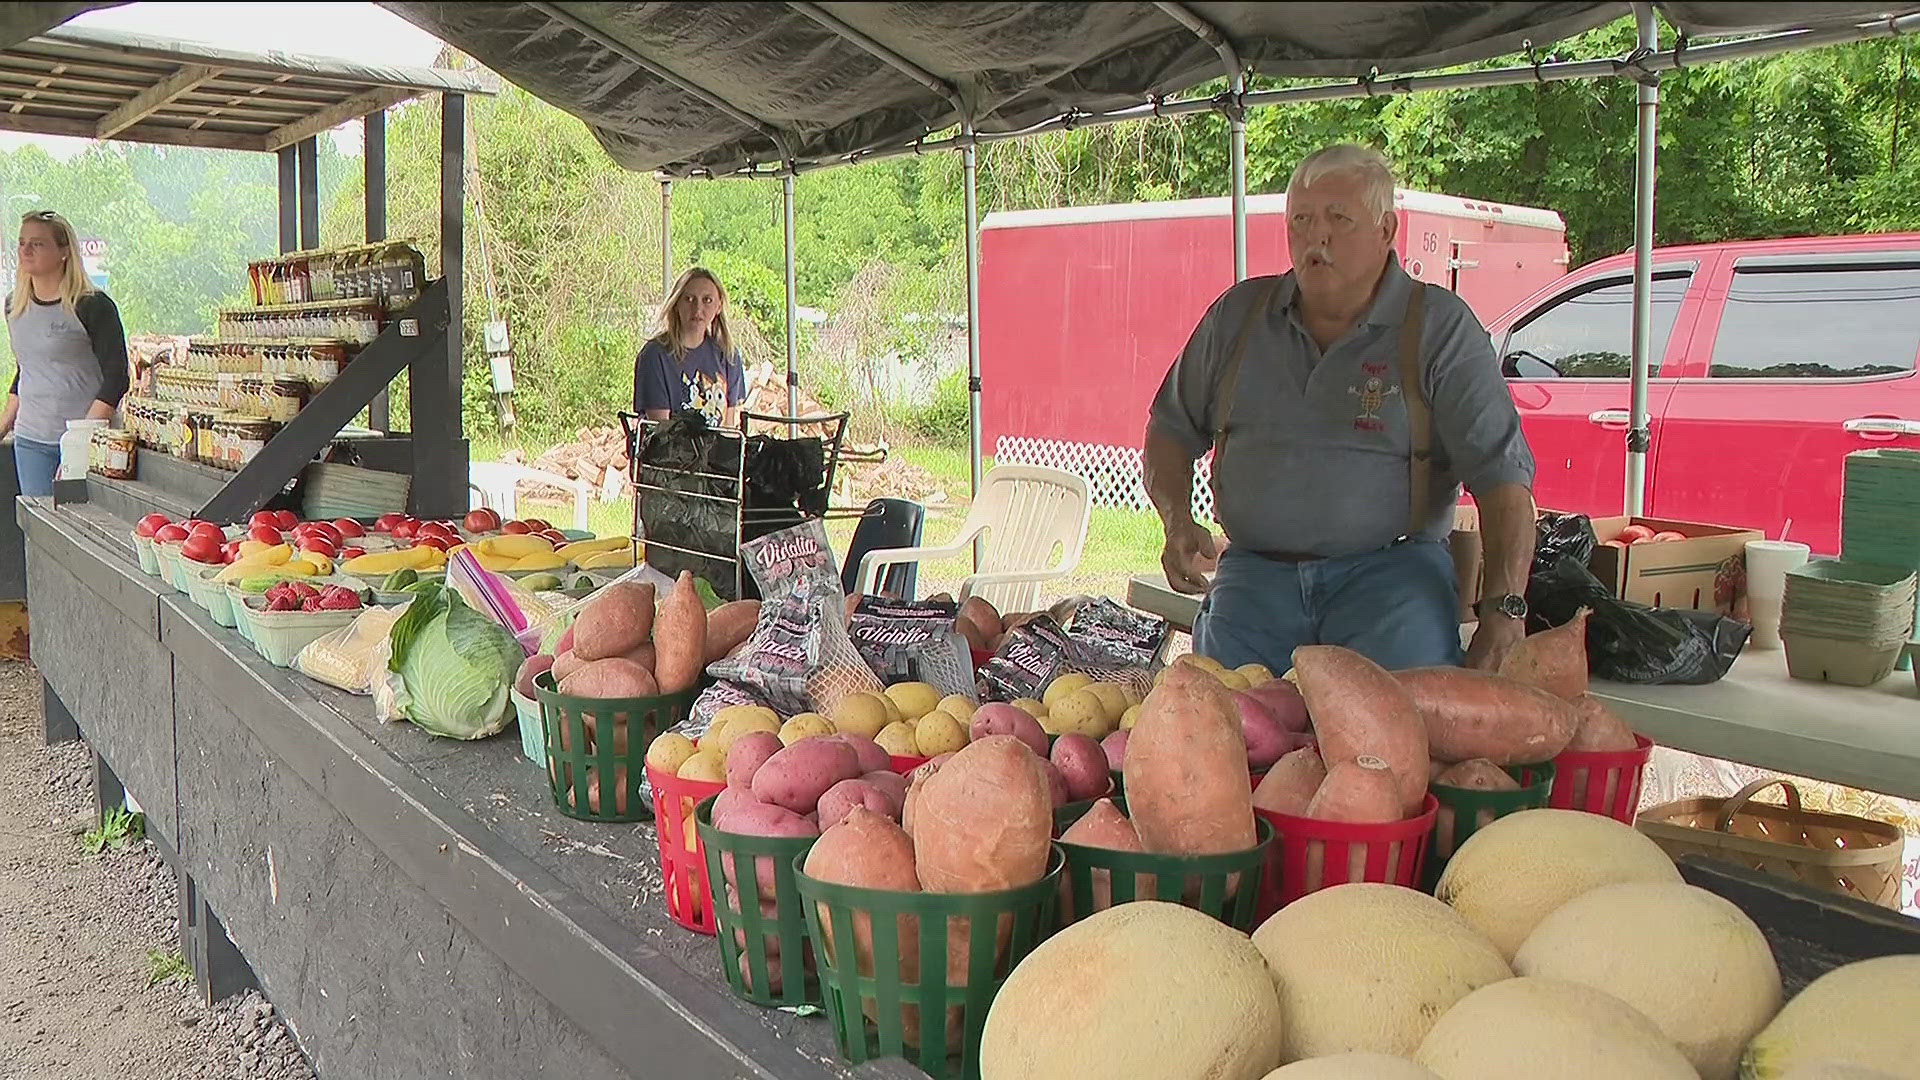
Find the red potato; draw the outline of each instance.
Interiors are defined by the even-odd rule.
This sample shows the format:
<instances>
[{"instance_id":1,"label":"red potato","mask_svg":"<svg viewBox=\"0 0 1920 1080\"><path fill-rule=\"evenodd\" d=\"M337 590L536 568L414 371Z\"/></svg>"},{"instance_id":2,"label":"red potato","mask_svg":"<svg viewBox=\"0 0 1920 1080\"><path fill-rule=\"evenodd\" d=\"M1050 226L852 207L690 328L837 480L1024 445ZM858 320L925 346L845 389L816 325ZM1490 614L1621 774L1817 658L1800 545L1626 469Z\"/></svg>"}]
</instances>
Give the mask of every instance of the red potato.
<instances>
[{"instance_id":1,"label":"red potato","mask_svg":"<svg viewBox=\"0 0 1920 1080\"><path fill-rule=\"evenodd\" d=\"M1068 786L1064 775L1059 768L1050 761L1042 761L1041 764L1046 778L1051 806L1056 809L1070 801Z\"/></svg>"},{"instance_id":2,"label":"red potato","mask_svg":"<svg viewBox=\"0 0 1920 1080\"><path fill-rule=\"evenodd\" d=\"M963 893L998 891L1033 883L1045 874L1052 832L1052 808L1043 761L1012 736L992 735L964 747L918 784L913 831L920 887L930 892Z\"/></svg>"},{"instance_id":3,"label":"red potato","mask_svg":"<svg viewBox=\"0 0 1920 1080\"><path fill-rule=\"evenodd\" d=\"M1318 752L1312 748L1299 748L1284 755L1262 779L1252 796L1253 805L1263 810L1298 817L1306 816L1308 805L1326 778L1327 770Z\"/></svg>"},{"instance_id":4,"label":"red potato","mask_svg":"<svg viewBox=\"0 0 1920 1080\"><path fill-rule=\"evenodd\" d=\"M814 812L821 796L838 782L858 777L862 772L857 754L850 746L831 738L800 739L777 750L753 773L751 788L756 798L800 814Z\"/></svg>"},{"instance_id":5,"label":"red potato","mask_svg":"<svg viewBox=\"0 0 1920 1080\"><path fill-rule=\"evenodd\" d=\"M570 629L573 636L568 644L573 652L583 660L593 660L619 656L649 640L655 617L655 593L652 585L629 582L619 582L601 589L583 606Z\"/></svg>"},{"instance_id":6,"label":"red potato","mask_svg":"<svg viewBox=\"0 0 1920 1080\"><path fill-rule=\"evenodd\" d=\"M725 603L707 614L707 624L704 662L710 664L724 658L751 637L756 627L760 608L760 601L751 599Z\"/></svg>"},{"instance_id":7,"label":"red potato","mask_svg":"<svg viewBox=\"0 0 1920 1080\"><path fill-rule=\"evenodd\" d=\"M535 698L534 680L539 674L551 670L555 663L555 657L544 654L537 654L527 658L517 671L514 684L516 690L523 696L530 699Z\"/></svg>"},{"instance_id":8,"label":"red potato","mask_svg":"<svg viewBox=\"0 0 1920 1080\"><path fill-rule=\"evenodd\" d=\"M1245 744L1230 693L1210 674L1188 665L1175 665L1143 701L1128 741L1124 777L1131 818L1147 851L1198 855L1243 851L1254 846L1256 838Z\"/></svg>"},{"instance_id":9,"label":"red potato","mask_svg":"<svg viewBox=\"0 0 1920 1080\"><path fill-rule=\"evenodd\" d=\"M820 797L817 811L820 828L830 828L842 821L854 807L859 806L890 819L895 817L898 811L891 797L877 786L860 777L838 782Z\"/></svg>"},{"instance_id":10,"label":"red potato","mask_svg":"<svg viewBox=\"0 0 1920 1080\"><path fill-rule=\"evenodd\" d=\"M1111 772L1124 772L1126 748L1130 735L1129 730L1116 730L1104 738L1100 744Z\"/></svg>"},{"instance_id":11,"label":"red potato","mask_svg":"<svg viewBox=\"0 0 1920 1080\"><path fill-rule=\"evenodd\" d=\"M1337 646L1302 646L1294 650L1292 659L1304 702L1313 720L1319 751L1328 767L1366 755L1377 757L1395 773L1404 814L1415 813L1427 793L1428 729L1407 689L1391 674L1360 654Z\"/></svg>"},{"instance_id":12,"label":"red potato","mask_svg":"<svg viewBox=\"0 0 1920 1080\"><path fill-rule=\"evenodd\" d=\"M1100 799L1060 835L1061 843L1111 850L1135 852L1141 851L1141 842L1132 824L1110 799ZM1112 889L1109 870L1097 869L1090 874L1091 905L1089 913L1104 910L1112 905ZM1062 876L1060 890L1062 911L1073 911L1072 900L1073 876L1070 871ZM1135 899L1153 899L1152 878L1142 878L1136 881Z\"/></svg>"},{"instance_id":13,"label":"red potato","mask_svg":"<svg viewBox=\"0 0 1920 1080\"><path fill-rule=\"evenodd\" d=\"M1065 782L1067 801L1072 802L1098 798L1108 793L1112 785L1111 771L1106 755L1099 744L1085 734L1069 733L1056 738L1049 760L1060 772Z\"/></svg>"},{"instance_id":14,"label":"red potato","mask_svg":"<svg viewBox=\"0 0 1920 1080\"><path fill-rule=\"evenodd\" d=\"M1435 776L1433 784L1475 791L1518 791L1520 784L1505 770L1488 760L1477 758L1450 765Z\"/></svg>"},{"instance_id":15,"label":"red potato","mask_svg":"<svg viewBox=\"0 0 1920 1080\"><path fill-rule=\"evenodd\" d=\"M915 844L905 831L888 818L855 806L840 823L825 831L807 853L802 872L818 881L898 892L921 891L916 874ZM901 981L908 984L918 983L920 968L917 919L901 914L893 927L898 947ZM874 975L874 925L870 914L856 911L851 921L856 970L865 977ZM827 962L837 962L833 927L824 907L819 916L824 939L816 944ZM913 1006L902 1006L902 1022L907 1031L918 1032L918 1009ZM862 1001L863 1011L871 1018L877 1014L877 1003L871 998Z\"/></svg>"},{"instance_id":16,"label":"red potato","mask_svg":"<svg viewBox=\"0 0 1920 1080\"><path fill-rule=\"evenodd\" d=\"M717 828L722 827L720 823L729 815L748 804L757 804L758 800L754 799L749 788L729 784L717 795L711 812L712 820Z\"/></svg>"},{"instance_id":17,"label":"red potato","mask_svg":"<svg viewBox=\"0 0 1920 1080\"><path fill-rule=\"evenodd\" d=\"M1393 771L1383 760L1370 755L1362 755L1351 761L1340 761L1328 767L1327 775L1307 807L1305 816L1315 820L1361 824L1394 822L1402 819L1398 780Z\"/></svg>"},{"instance_id":18,"label":"red potato","mask_svg":"<svg viewBox=\"0 0 1920 1080\"><path fill-rule=\"evenodd\" d=\"M1563 752L1620 752L1634 749L1637 744L1634 733L1629 726L1592 694L1583 694L1573 700L1573 708L1578 717L1578 722L1574 735Z\"/></svg>"},{"instance_id":19,"label":"red potato","mask_svg":"<svg viewBox=\"0 0 1920 1080\"><path fill-rule=\"evenodd\" d=\"M574 632L573 628L570 624L557 640L554 649L555 655L572 651Z\"/></svg>"},{"instance_id":20,"label":"red potato","mask_svg":"<svg viewBox=\"0 0 1920 1080\"><path fill-rule=\"evenodd\" d=\"M725 775L728 786L750 789L753 777L764 764L784 747L778 735L763 731L750 731L732 740L725 759Z\"/></svg>"},{"instance_id":21,"label":"red potato","mask_svg":"<svg viewBox=\"0 0 1920 1080\"><path fill-rule=\"evenodd\" d=\"M797 838L817 836L821 832L813 821L779 806L755 800L744 789L728 786L716 799L712 815L713 828L723 832L752 836ZM771 855L753 858L757 895L764 899L774 898L776 885L775 868ZM732 853L722 853L723 875L729 885L739 888ZM740 793L729 799L729 793Z\"/></svg>"},{"instance_id":22,"label":"red potato","mask_svg":"<svg viewBox=\"0 0 1920 1080\"><path fill-rule=\"evenodd\" d=\"M707 616L694 585L691 572L682 571L659 610L653 640L658 657L655 670L661 693L670 695L694 687L705 667Z\"/></svg>"},{"instance_id":23,"label":"red potato","mask_svg":"<svg viewBox=\"0 0 1920 1080\"><path fill-rule=\"evenodd\" d=\"M892 811L890 816L897 820L902 819L909 783L907 777L887 769L866 772L859 778L866 781L887 794L892 804Z\"/></svg>"},{"instance_id":24,"label":"red potato","mask_svg":"<svg viewBox=\"0 0 1920 1080\"><path fill-rule=\"evenodd\" d=\"M1482 757L1498 765L1545 762L1563 751L1573 736L1579 720L1571 704L1546 692L1504 676L1461 668L1435 667L1398 672L1396 679L1418 704L1433 758L1452 762Z\"/></svg>"},{"instance_id":25,"label":"red potato","mask_svg":"<svg viewBox=\"0 0 1920 1080\"><path fill-rule=\"evenodd\" d=\"M1249 766L1256 771L1269 767L1288 751L1294 748L1292 734L1260 700L1245 692L1233 692L1232 696L1239 718Z\"/></svg>"},{"instance_id":26,"label":"red potato","mask_svg":"<svg viewBox=\"0 0 1920 1080\"><path fill-rule=\"evenodd\" d=\"M988 735L1009 735L1015 737L1040 757L1045 758L1049 753L1048 736L1037 720L1013 705L995 702L981 705L974 713L969 724L970 741L977 741Z\"/></svg>"},{"instance_id":27,"label":"red potato","mask_svg":"<svg viewBox=\"0 0 1920 1080\"><path fill-rule=\"evenodd\" d=\"M830 737L848 746L854 750L862 772L886 771L890 769L891 757L872 739L855 733L841 732Z\"/></svg>"},{"instance_id":28,"label":"red potato","mask_svg":"<svg viewBox=\"0 0 1920 1080\"><path fill-rule=\"evenodd\" d=\"M1659 542L1663 543L1684 540L1688 538L1684 533L1672 530L1666 530L1654 534L1651 538L1653 542Z\"/></svg>"},{"instance_id":29,"label":"red potato","mask_svg":"<svg viewBox=\"0 0 1920 1080\"><path fill-rule=\"evenodd\" d=\"M1298 687L1291 681L1275 678L1242 692L1256 701L1287 730L1293 732L1306 732L1310 723L1309 711Z\"/></svg>"},{"instance_id":30,"label":"red potato","mask_svg":"<svg viewBox=\"0 0 1920 1080\"><path fill-rule=\"evenodd\" d=\"M1591 610L1582 606L1566 624L1524 638L1502 661L1498 673L1568 701L1575 700L1587 692L1590 677L1585 634Z\"/></svg>"}]
</instances>

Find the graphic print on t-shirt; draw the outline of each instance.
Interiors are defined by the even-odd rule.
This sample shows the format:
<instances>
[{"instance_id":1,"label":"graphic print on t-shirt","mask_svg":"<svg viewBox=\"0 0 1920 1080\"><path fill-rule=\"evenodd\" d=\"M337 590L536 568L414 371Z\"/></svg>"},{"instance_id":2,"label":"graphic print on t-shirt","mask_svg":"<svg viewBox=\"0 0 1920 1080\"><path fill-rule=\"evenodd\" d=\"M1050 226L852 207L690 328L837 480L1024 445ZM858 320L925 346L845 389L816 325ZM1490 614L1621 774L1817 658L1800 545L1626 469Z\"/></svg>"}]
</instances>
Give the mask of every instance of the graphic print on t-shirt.
<instances>
[{"instance_id":1,"label":"graphic print on t-shirt","mask_svg":"<svg viewBox=\"0 0 1920 1080\"><path fill-rule=\"evenodd\" d=\"M1386 429L1378 415L1390 396L1400 393L1399 385L1388 385L1382 377L1386 371L1386 365L1375 363L1362 363L1364 375L1357 384L1349 388L1348 393L1357 398L1359 411L1353 423L1355 430L1375 432Z\"/></svg>"},{"instance_id":2,"label":"graphic print on t-shirt","mask_svg":"<svg viewBox=\"0 0 1920 1080\"><path fill-rule=\"evenodd\" d=\"M706 418L710 426L718 427L723 424L727 393L726 380L720 375L699 371L687 370L682 372L682 381L686 394L687 408L700 411Z\"/></svg>"}]
</instances>

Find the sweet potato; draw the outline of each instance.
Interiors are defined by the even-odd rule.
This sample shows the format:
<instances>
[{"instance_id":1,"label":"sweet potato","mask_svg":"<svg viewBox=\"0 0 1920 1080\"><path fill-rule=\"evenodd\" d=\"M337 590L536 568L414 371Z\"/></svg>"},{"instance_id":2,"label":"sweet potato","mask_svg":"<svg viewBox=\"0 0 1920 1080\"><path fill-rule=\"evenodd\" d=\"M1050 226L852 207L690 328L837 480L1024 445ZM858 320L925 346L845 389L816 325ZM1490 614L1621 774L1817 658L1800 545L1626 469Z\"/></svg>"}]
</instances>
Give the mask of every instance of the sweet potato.
<instances>
[{"instance_id":1,"label":"sweet potato","mask_svg":"<svg viewBox=\"0 0 1920 1080\"><path fill-rule=\"evenodd\" d=\"M891 798L877 786L862 778L854 778L839 782L820 796L817 813L820 828L829 828L843 820L854 807L860 806L890 819L896 816L897 810Z\"/></svg>"},{"instance_id":2,"label":"sweet potato","mask_svg":"<svg viewBox=\"0 0 1920 1080\"><path fill-rule=\"evenodd\" d=\"M750 731L733 740L727 750L725 757L725 770L727 782L730 786L750 789L753 775L784 746L777 735L762 731Z\"/></svg>"},{"instance_id":3,"label":"sweet potato","mask_svg":"<svg viewBox=\"0 0 1920 1080\"><path fill-rule=\"evenodd\" d=\"M1637 744L1632 729L1597 698L1590 694L1583 694L1573 700L1573 708L1579 720L1574 734L1564 751L1589 752L1616 752L1634 749Z\"/></svg>"},{"instance_id":4,"label":"sweet potato","mask_svg":"<svg viewBox=\"0 0 1920 1080\"><path fill-rule=\"evenodd\" d=\"M1018 739L1038 756L1046 757L1049 752L1047 733L1031 715L1011 704L994 702L981 705L974 713L969 724L970 741L977 741L988 735L1009 735Z\"/></svg>"},{"instance_id":5,"label":"sweet potato","mask_svg":"<svg viewBox=\"0 0 1920 1080\"><path fill-rule=\"evenodd\" d=\"M561 651L555 654L551 670L556 687L569 675L583 666L588 662L570 651Z\"/></svg>"},{"instance_id":6,"label":"sweet potato","mask_svg":"<svg viewBox=\"0 0 1920 1080\"><path fill-rule=\"evenodd\" d=\"M660 608L654 640L657 656L655 672L662 694L671 694L687 690L695 684L705 666L707 617L694 586L691 572L682 571Z\"/></svg>"},{"instance_id":7,"label":"sweet potato","mask_svg":"<svg viewBox=\"0 0 1920 1080\"><path fill-rule=\"evenodd\" d=\"M915 817L915 809L920 793L924 788L925 782L935 774L954 755L950 753L936 756L914 768L908 775L908 790L902 805L901 823L911 834Z\"/></svg>"},{"instance_id":8,"label":"sweet potato","mask_svg":"<svg viewBox=\"0 0 1920 1080\"><path fill-rule=\"evenodd\" d=\"M990 651L989 646L992 638L984 634L976 624L963 617L957 617L955 621L955 629L966 641L970 650L984 652Z\"/></svg>"},{"instance_id":9,"label":"sweet potato","mask_svg":"<svg viewBox=\"0 0 1920 1080\"><path fill-rule=\"evenodd\" d=\"M833 739L804 739L778 749L753 773L751 788L756 798L801 814L814 811L821 796L829 789L841 781L858 777L862 772L857 754L851 746Z\"/></svg>"},{"instance_id":10,"label":"sweet potato","mask_svg":"<svg viewBox=\"0 0 1920 1080\"><path fill-rule=\"evenodd\" d=\"M822 882L909 893L920 889L916 874L914 843L900 827L886 817L855 806L842 821L825 831L809 851L802 868L806 875ZM897 915L895 928L902 981L911 985L919 980L918 922L913 916ZM859 974L874 975L874 924L868 912L856 912L852 918L853 949ZM829 964L837 962L832 921L823 905L819 915L823 940L816 944ZM917 1030L918 1012L914 1006L904 1006L903 1020L908 1031ZM862 1007L870 1018L878 1012L874 999L863 1000Z\"/></svg>"},{"instance_id":11,"label":"sweet potato","mask_svg":"<svg viewBox=\"0 0 1920 1080\"><path fill-rule=\"evenodd\" d=\"M1394 772L1405 814L1415 813L1426 795L1429 735L1411 696L1392 674L1358 653L1338 646L1303 646L1295 649L1291 659L1302 696L1312 720L1321 757L1328 767L1366 755L1377 757Z\"/></svg>"},{"instance_id":12,"label":"sweet potato","mask_svg":"<svg viewBox=\"0 0 1920 1080\"><path fill-rule=\"evenodd\" d=\"M555 661L554 655L536 654L527 658L521 665L516 674L514 684L516 690L523 696L530 699L536 698L533 682L536 676L553 668Z\"/></svg>"},{"instance_id":13,"label":"sweet potato","mask_svg":"<svg viewBox=\"0 0 1920 1080\"><path fill-rule=\"evenodd\" d=\"M891 757L873 739L853 733L843 732L829 737L848 746L853 749L860 764L862 772L869 772L887 770L891 765Z\"/></svg>"},{"instance_id":14,"label":"sweet potato","mask_svg":"<svg viewBox=\"0 0 1920 1080\"><path fill-rule=\"evenodd\" d=\"M1395 677L1416 703L1428 737L1432 758L1449 761L1484 758L1498 765L1545 762L1560 753L1572 738L1579 720L1571 704L1544 691L1501 675L1448 666L1401 671Z\"/></svg>"},{"instance_id":15,"label":"sweet potato","mask_svg":"<svg viewBox=\"0 0 1920 1080\"><path fill-rule=\"evenodd\" d=\"M1327 769L1318 752L1312 748L1300 748L1287 753L1268 771L1252 794L1252 804L1260 809L1296 817L1305 816L1309 804L1326 777Z\"/></svg>"},{"instance_id":16,"label":"sweet potato","mask_svg":"<svg viewBox=\"0 0 1920 1080\"><path fill-rule=\"evenodd\" d=\"M1371 755L1361 755L1350 761L1339 761L1328 767L1327 775L1306 808L1306 817L1317 820L1360 824L1393 822L1402 818L1398 779L1384 761Z\"/></svg>"},{"instance_id":17,"label":"sweet potato","mask_svg":"<svg viewBox=\"0 0 1920 1080\"><path fill-rule=\"evenodd\" d=\"M1475 791L1518 791L1520 786L1504 769L1485 759L1476 758L1451 765L1437 774L1432 782L1438 785Z\"/></svg>"},{"instance_id":18,"label":"sweet potato","mask_svg":"<svg viewBox=\"0 0 1920 1080\"><path fill-rule=\"evenodd\" d=\"M655 672L657 663L656 651L653 643L649 641L641 644L621 655L626 659L630 660L651 672Z\"/></svg>"},{"instance_id":19,"label":"sweet potato","mask_svg":"<svg viewBox=\"0 0 1920 1080\"><path fill-rule=\"evenodd\" d=\"M1137 852L1141 850L1141 842L1132 824L1110 799L1100 799L1060 835L1061 843L1119 851ZM1112 890L1109 870L1095 869L1090 876L1091 905L1089 912L1104 910L1112 905ZM1070 868L1062 877L1060 887L1062 910L1072 912L1073 873ZM1151 878L1142 878L1136 882L1135 899L1152 899Z\"/></svg>"},{"instance_id":20,"label":"sweet potato","mask_svg":"<svg viewBox=\"0 0 1920 1080\"><path fill-rule=\"evenodd\" d=\"M1105 754L1098 743L1085 734L1071 733L1060 736L1055 742L1048 760L1063 774L1068 802L1098 798L1108 793L1112 785L1111 771Z\"/></svg>"},{"instance_id":21,"label":"sweet potato","mask_svg":"<svg viewBox=\"0 0 1920 1080\"><path fill-rule=\"evenodd\" d=\"M1561 626L1528 636L1514 647L1500 664L1499 673L1568 701L1574 701L1587 692L1589 681L1586 629L1590 611L1582 606L1571 620Z\"/></svg>"},{"instance_id":22,"label":"sweet potato","mask_svg":"<svg viewBox=\"0 0 1920 1080\"><path fill-rule=\"evenodd\" d=\"M568 696L599 699L652 697L658 693L653 674L639 664L623 657L616 656L611 658L589 661L570 673L559 685L560 692Z\"/></svg>"},{"instance_id":23,"label":"sweet potato","mask_svg":"<svg viewBox=\"0 0 1920 1080\"><path fill-rule=\"evenodd\" d=\"M725 603L707 614L707 624L704 663L710 664L724 658L751 637L756 627L760 608L760 601L750 599Z\"/></svg>"},{"instance_id":24,"label":"sweet potato","mask_svg":"<svg viewBox=\"0 0 1920 1080\"><path fill-rule=\"evenodd\" d=\"M907 777L889 770L876 770L861 774L861 778L888 795L893 808L890 816L897 820L902 817L909 783Z\"/></svg>"},{"instance_id":25,"label":"sweet potato","mask_svg":"<svg viewBox=\"0 0 1920 1080\"><path fill-rule=\"evenodd\" d=\"M1256 838L1246 751L1236 711L1227 691L1209 674L1187 665L1175 665L1144 700L1127 745L1125 787L1132 819L1146 851L1198 855L1242 851L1254 846Z\"/></svg>"},{"instance_id":26,"label":"sweet potato","mask_svg":"<svg viewBox=\"0 0 1920 1080\"><path fill-rule=\"evenodd\" d=\"M1042 760L1012 736L989 736L962 749L918 785L913 831L919 882L925 891L949 893L989 892L1014 888L1037 881L1045 874L1052 832L1052 807Z\"/></svg>"},{"instance_id":27,"label":"sweet potato","mask_svg":"<svg viewBox=\"0 0 1920 1080\"><path fill-rule=\"evenodd\" d=\"M1100 746L1107 760L1110 772L1123 772L1127 744L1131 734L1130 730L1116 730L1101 740Z\"/></svg>"},{"instance_id":28,"label":"sweet potato","mask_svg":"<svg viewBox=\"0 0 1920 1080\"><path fill-rule=\"evenodd\" d=\"M1050 761L1042 760L1041 765L1046 779L1051 807L1058 809L1069 801L1068 788L1064 775L1059 768Z\"/></svg>"},{"instance_id":29,"label":"sweet potato","mask_svg":"<svg viewBox=\"0 0 1920 1080\"><path fill-rule=\"evenodd\" d=\"M651 584L619 582L602 589L581 609L572 626L572 650L581 660L593 660L619 656L647 641L652 631L655 617L655 591Z\"/></svg>"}]
</instances>

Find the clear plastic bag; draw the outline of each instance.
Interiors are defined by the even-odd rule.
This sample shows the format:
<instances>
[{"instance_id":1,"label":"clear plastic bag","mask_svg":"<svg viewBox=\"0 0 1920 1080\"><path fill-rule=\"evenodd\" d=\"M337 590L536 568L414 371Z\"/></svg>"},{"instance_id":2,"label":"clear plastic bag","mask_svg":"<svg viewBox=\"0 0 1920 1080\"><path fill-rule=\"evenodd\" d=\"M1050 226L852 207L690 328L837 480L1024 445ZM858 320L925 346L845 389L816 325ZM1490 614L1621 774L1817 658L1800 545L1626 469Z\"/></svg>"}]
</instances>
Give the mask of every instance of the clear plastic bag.
<instances>
[{"instance_id":1,"label":"clear plastic bag","mask_svg":"<svg viewBox=\"0 0 1920 1080\"><path fill-rule=\"evenodd\" d=\"M308 644L295 658L294 668L309 678L360 696L372 694L375 681L385 672L390 652L389 635L393 625L408 608L405 604L395 607L369 607L348 626L329 633Z\"/></svg>"},{"instance_id":2,"label":"clear plastic bag","mask_svg":"<svg viewBox=\"0 0 1920 1080\"><path fill-rule=\"evenodd\" d=\"M528 627L515 633L515 637L530 654L549 652L580 610L602 591L597 589L591 594L556 607L536 600L537 611L528 610ZM608 585L629 582L654 584L657 597L664 597L675 582L653 567L643 563L618 575ZM534 596L512 582L516 598Z\"/></svg>"}]
</instances>

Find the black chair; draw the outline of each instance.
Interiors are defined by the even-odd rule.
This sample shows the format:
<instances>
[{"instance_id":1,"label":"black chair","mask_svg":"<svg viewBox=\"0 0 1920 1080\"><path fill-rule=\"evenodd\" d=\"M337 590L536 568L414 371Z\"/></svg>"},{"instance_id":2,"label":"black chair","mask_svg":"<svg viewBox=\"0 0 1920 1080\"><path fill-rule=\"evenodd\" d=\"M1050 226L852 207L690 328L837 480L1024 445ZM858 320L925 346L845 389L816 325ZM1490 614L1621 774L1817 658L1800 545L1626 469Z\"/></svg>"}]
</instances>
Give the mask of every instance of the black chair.
<instances>
[{"instance_id":1,"label":"black chair","mask_svg":"<svg viewBox=\"0 0 1920 1080\"><path fill-rule=\"evenodd\" d=\"M926 512L924 507L914 501L892 498L877 498L870 501L852 537L843 567L843 588L849 596L860 590L859 572L862 559L869 551L919 546ZM891 564L883 573L879 585L879 595L900 599L915 599L918 563Z\"/></svg>"}]
</instances>

